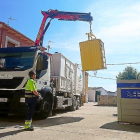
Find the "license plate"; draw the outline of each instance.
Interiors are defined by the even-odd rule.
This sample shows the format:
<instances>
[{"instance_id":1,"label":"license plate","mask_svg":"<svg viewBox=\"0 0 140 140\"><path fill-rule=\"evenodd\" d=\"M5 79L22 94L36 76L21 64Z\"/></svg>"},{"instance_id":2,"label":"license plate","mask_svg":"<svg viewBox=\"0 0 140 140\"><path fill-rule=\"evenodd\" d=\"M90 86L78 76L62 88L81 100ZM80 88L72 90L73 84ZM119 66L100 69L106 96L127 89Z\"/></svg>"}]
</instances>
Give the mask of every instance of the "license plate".
<instances>
[{"instance_id":1,"label":"license plate","mask_svg":"<svg viewBox=\"0 0 140 140\"><path fill-rule=\"evenodd\" d=\"M7 102L8 99L6 98L0 98L0 102Z\"/></svg>"},{"instance_id":2,"label":"license plate","mask_svg":"<svg viewBox=\"0 0 140 140\"><path fill-rule=\"evenodd\" d=\"M25 102L25 98L20 98L20 102Z\"/></svg>"}]
</instances>

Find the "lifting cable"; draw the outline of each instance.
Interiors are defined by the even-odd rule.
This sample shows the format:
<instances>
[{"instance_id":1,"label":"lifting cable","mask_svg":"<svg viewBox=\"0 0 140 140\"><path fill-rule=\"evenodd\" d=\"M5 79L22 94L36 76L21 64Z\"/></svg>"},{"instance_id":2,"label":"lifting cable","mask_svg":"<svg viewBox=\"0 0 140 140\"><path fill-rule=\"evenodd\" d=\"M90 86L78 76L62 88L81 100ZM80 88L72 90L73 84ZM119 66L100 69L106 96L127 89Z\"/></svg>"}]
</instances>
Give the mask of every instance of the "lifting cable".
<instances>
[{"instance_id":1,"label":"lifting cable","mask_svg":"<svg viewBox=\"0 0 140 140\"><path fill-rule=\"evenodd\" d=\"M125 63L113 64L105 64L108 65L121 65L134 64L139 64L140 62L135 62L133 63ZM118 79L108 78L100 77L89 75L89 77L99 78L103 79L116 80ZM79 64L77 64L81 66L83 65Z\"/></svg>"},{"instance_id":2,"label":"lifting cable","mask_svg":"<svg viewBox=\"0 0 140 140\"><path fill-rule=\"evenodd\" d=\"M88 76L97 78L106 79L112 80L116 80L117 79L109 78L100 77L89 75Z\"/></svg>"},{"instance_id":3,"label":"lifting cable","mask_svg":"<svg viewBox=\"0 0 140 140\"><path fill-rule=\"evenodd\" d=\"M140 62L135 62L133 63L125 63L113 64L105 64L108 65L121 65L134 64L140 64ZM82 64L77 64L81 67L82 67Z\"/></svg>"},{"instance_id":4,"label":"lifting cable","mask_svg":"<svg viewBox=\"0 0 140 140\"><path fill-rule=\"evenodd\" d=\"M140 62L135 62L133 63L126 63L114 64L105 64L108 65L120 65L133 64L139 64Z\"/></svg>"}]
</instances>

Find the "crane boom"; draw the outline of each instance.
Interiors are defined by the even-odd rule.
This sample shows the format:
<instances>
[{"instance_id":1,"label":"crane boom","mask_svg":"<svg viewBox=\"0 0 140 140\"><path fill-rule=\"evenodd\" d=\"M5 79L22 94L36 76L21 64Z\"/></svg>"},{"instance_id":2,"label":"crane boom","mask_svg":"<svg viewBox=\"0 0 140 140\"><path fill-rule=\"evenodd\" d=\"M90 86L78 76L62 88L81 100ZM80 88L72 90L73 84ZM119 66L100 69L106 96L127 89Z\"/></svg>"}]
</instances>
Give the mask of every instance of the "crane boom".
<instances>
[{"instance_id":1,"label":"crane boom","mask_svg":"<svg viewBox=\"0 0 140 140\"><path fill-rule=\"evenodd\" d=\"M57 18L58 20L73 21L79 20L80 21L85 21L91 23L93 19L93 18L90 13L86 13L72 12L67 12L55 10L50 10L46 11L41 11L43 15L44 16L39 30L35 43L35 45L39 45L42 46L43 42L43 37L48 28L50 24L52 19ZM46 20L49 18L50 18L50 20L45 27Z\"/></svg>"}]
</instances>

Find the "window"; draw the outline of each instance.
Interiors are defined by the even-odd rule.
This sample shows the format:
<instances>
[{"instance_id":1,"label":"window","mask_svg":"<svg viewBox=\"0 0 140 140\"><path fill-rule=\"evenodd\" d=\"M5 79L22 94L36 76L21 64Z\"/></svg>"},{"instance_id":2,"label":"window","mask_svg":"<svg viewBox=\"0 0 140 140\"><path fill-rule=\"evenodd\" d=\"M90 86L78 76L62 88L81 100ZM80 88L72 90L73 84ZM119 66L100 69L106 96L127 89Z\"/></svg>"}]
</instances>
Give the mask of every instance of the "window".
<instances>
[{"instance_id":1,"label":"window","mask_svg":"<svg viewBox=\"0 0 140 140\"><path fill-rule=\"evenodd\" d=\"M14 44L8 41L7 46L8 47L15 47L17 45L15 44Z\"/></svg>"},{"instance_id":2,"label":"window","mask_svg":"<svg viewBox=\"0 0 140 140\"><path fill-rule=\"evenodd\" d=\"M48 61L47 60L48 58L49 57L43 54L42 54L40 55L39 56L39 57L37 61L36 70L36 77L38 80L40 76L41 78L41 71L49 69L48 68Z\"/></svg>"},{"instance_id":3,"label":"window","mask_svg":"<svg viewBox=\"0 0 140 140\"><path fill-rule=\"evenodd\" d=\"M5 71L6 70L25 70L30 69L33 65L34 57L35 53L33 52L20 52L4 53L0 52L0 71L3 70L2 68L4 68Z\"/></svg>"},{"instance_id":4,"label":"window","mask_svg":"<svg viewBox=\"0 0 140 140\"><path fill-rule=\"evenodd\" d=\"M5 48L10 47L16 47L20 46L20 42L17 41L7 36L6 35Z\"/></svg>"}]
</instances>

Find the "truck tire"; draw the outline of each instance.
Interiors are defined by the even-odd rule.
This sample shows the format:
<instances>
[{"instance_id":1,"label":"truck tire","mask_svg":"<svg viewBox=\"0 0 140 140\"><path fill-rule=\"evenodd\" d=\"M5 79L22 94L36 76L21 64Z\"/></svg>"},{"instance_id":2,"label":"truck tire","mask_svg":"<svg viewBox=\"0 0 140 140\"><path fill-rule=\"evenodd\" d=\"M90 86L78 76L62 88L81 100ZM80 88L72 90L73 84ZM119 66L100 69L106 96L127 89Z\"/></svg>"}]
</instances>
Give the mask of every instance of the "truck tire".
<instances>
[{"instance_id":1,"label":"truck tire","mask_svg":"<svg viewBox=\"0 0 140 140\"><path fill-rule=\"evenodd\" d=\"M72 106L70 106L70 111L75 111L77 106L77 101L75 96L74 95L72 102Z\"/></svg>"},{"instance_id":2,"label":"truck tire","mask_svg":"<svg viewBox=\"0 0 140 140\"><path fill-rule=\"evenodd\" d=\"M46 119L49 115L52 110L52 101L50 96L45 96L43 100L41 111L40 116L41 119Z\"/></svg>"}]
</instances>

